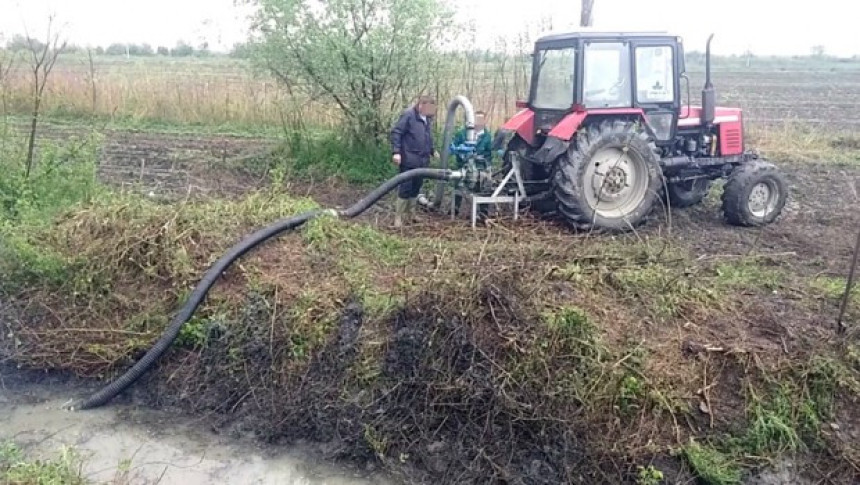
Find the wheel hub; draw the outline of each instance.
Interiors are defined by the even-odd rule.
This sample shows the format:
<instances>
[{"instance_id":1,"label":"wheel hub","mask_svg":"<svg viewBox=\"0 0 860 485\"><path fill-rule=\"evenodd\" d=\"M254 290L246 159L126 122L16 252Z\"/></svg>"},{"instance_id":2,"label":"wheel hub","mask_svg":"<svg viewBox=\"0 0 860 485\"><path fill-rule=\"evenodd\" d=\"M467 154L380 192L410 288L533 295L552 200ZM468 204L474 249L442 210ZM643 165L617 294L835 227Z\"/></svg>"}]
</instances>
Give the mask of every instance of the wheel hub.
<instances>
[{"instance_id":1,"label":"wheel hub","mask_svg":"<svg viewBox=\"0 0 860 485\"><path fill-rule=\"evenodd\" d=\"M614 218L625 217L633 210L637 208L647 193L649 176L646 164L637 154L624 147L609 147L595 153L586 171L586 181L585 196L596 215Z\"/></svg>"},{"instance_id":2,"label":"wheel hub","mask_svg":"<svg viewBox=\"0 0 860 485\"><path fill-rule=\"evenodd\" d=\"M603 193L611 197L617 197L628 185L627 181L628 177L626 170L622 167L612 167L605 176L603 183Z\"/></svg>"},{"instance_id":3,"label":"wheel hub","mask_svg":"<svg viewBox=\"0 0 860 485\"><path fill-rule=\"evenodd\" d=\"M767 182L760 182L751 189L748 199L748 206L750 213L757 217L764 217L775 209L777 193Z\"/></svg>"}]
</instances>

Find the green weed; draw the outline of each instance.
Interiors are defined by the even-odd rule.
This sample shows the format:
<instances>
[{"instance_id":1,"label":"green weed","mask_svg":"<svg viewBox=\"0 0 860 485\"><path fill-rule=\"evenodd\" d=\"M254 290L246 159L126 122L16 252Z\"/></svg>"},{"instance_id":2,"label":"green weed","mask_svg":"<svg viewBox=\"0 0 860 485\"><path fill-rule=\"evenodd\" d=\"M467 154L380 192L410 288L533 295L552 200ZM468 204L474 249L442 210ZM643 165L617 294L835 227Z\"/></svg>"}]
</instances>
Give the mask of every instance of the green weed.
<instances>
[{"instance_id":1,"label":"green weed","mask_svg":"<svg viewBox=\"0 0 860 485\"><path fill-rule=\"evenodd\" d=\"M647 394L643 380L635 376L627 374L620 382L619 389L619 405L622 413L627 414L633 410L639 408L642 401Z\"/></svg>"},{"instance_id":2,"label":"green weed","mask_svg":"<svg viewBox=\"0 0 860 485\"><path fill-rule=\"evenodd\" d=\"M638 471L636 485L657 485L661 484L664 478L663 472L651 465L647 467L638 467Z\"/></svg>"},{"instance_id":3,"label":"green weed","mask_svg":"<svg viewBox=\"0 0 860 485\"><path fill-rule=\"evenodd\" d=\"M708 445L702 445L692 440L689 444L682 449L682 453L693 472L705 483L709 485L733 485L741 483L741 471L739 466L730 458L718 450Z\"/></svg>"},{"instance_id":4,"label":"green weed","mask_svg":"<svg viewBox=\"0 0 860 485\"><path fill-rule=\"evenodd\" d=\"M12 443L7 443L0 444L0 483L17 484L62 485L84 485L88 482L82 477L81 468L81 459L73 448L64 447L61 451L58 458L51 460L27 460L19 448Z\"/></svg>"},{"instance_id":5,"label":"green weed","mask_svg":"<svg viewBox=\"0 0 860 485\"><path fill-rule=\"evenodd\" d=\"M696 277L683 268L676 268L653 263L641 267L617 270L608 277L615 288L628 295L633 296L644 302L657 318L664 320L679 316L687 306L715 305L718 301L717 295L712 291L700 285Z\"/></svg>"},{"instance_id":6,"label":"green weed","mask_svg":"<svg viewBox=\"0 0 860 485\"><path fill-rule=\"evenodd\" d=\"M545 314L545 320L553 335L559 338L561 344L570 349L578 349L577 355L589 359L600 360L604 353L597 328L584 310L571 306L566 306L556 311Z\"/></svg>"},{"instance_id":7,"label":"green weed","mask_svg":"<svg viewBox=\"0 0 860 485\"><path fill-rule=\"evenodd\" d=\"M846 278L821 276L810 280L810 287L817 296L831 300L840 301L844 298L847 282ZM860 289L855 287L850 300L855 303L860 303Z\"/></svg>"},{"instance_id":8,"label":"green weed","mask_svg":"<svg viewBox=\"0 0 860 485\"><path fill-rule=\"evenodd\" d=\"M784 276L780 271L765 266L754 258L748 258L734 262L717 264L714 270L716 274L716 283L721 287L728 289L753 289L757 288L761 289L774 290L781 288L784 280Z\"/></svg>"},{"instance_id":9,"label":"green weed","mask_svg":"<svg viewBox=\"0 0 860 485\"><path fill-rule=\"evenodd\" d=\"M208 334L207 327L207 322L205 318L195 317L190 320L183 325L177 338L174 344L181 347L192 348L202 347L206 342Z\"/></svg>"},{"instance_id":10,"label":"green weed","mask_svg":"<svg viewBox=\"0 0 860 485\"><path fill-rule=\"evenodd\" d=\"M308 289L301 294L298 299L293 302L288 312L287 330L289 335L291 357L298 359L304 359L326 342L332 331L336 327L338 314L335 308L322 302L325 297L312 289Z\"/></svg>"},{"instance_id":11,"label":"green weed","mask_svg":"<svg viewBox=\"0 0 860 485\"><path fill-rule=\"evenodd\" d=\"M89 200L102 190L96 179L97 153L101 143L101 137L94 133L84 138L70 137L63 144L43 142L38 157L31 172L27 177L23 152L0 153L0 168L3 172L3 176L0 180L0 221L5 220L29 223L47 223L58 213Z\"/></svg>"},{"instance_id":12,"label":"green weed","mask_svg":"<svg viewBox=\"0 0 860 485\"><path fill-rule=\"evenodd\" d=\"M74 274L74 267L70 258L30 236L31 231L36 233L40 230L28 227L0 221L0 274L5 275L0 281L0 290L12 292L17 289L30 285L46 284L53 286L57 286L69 281L69 277Z\"/></svg>"},{"instance_id":13,"label":"green weed","mask_svg":"<svg viewBox=\"0 0 860 485\"><path fill-rule=\"evenodd\" d=\"M305 239L312 249L350 259L361 258L368 259L387 267L398 266L406 261L408 245L405 240L379 231L372 227L364 224L356 224L326 217L322 217L309 222L304 232Z\"/></svg>"},{"instance_id":14,"label":"green weed","mask_svg":"<svg viewBox=\"0 0 860 485\"><path fill-rule=\"evenodd\" d=\"M760 400L754 401L750 413L750 422L744 442L745 448L756 456L775 455L790 451L796 451L804 446L797 429L796 409L797 403L792 400L792 396L788 387L781 387L774 392L770 400L766 401Z\"/></svg>"},{"instance_id":15,"label":"green weed","mask_svg":"<svg viewBox=\"0 0 860 485\"><path fill-rule=\"evenodd\" d=\"M323 178L335 176L351 183L362 184L374 184L393 176L396 172L390 161L390 151L387 146L372 142L360 143L343 134L328 132L320 133L293 131L288 138L286 160L289 168L303 175Z\"/></svg>"}]
</instances>

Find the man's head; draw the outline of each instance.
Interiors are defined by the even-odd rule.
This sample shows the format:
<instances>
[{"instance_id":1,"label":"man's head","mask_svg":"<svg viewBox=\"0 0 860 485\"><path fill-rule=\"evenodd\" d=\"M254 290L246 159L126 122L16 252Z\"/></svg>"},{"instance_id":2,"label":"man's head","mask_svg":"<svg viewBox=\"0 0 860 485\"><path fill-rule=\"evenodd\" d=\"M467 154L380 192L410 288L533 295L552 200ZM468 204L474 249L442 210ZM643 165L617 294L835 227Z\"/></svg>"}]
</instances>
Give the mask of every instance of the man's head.
<instances>
[{"instance_id":1,"label":"man's head","mask_svg":"<svg viewBox=\"0 0 860 485\"><path fill-rule=\"evenodd\" d=\"M486 125L486 113L480 110L475 112L475 130L478 132L482 131Z\"/></svg>"},{"instance_id":2,"label":"man's head","mask_svg":"<svg viewBox=\"0 0 860 485\"><path fill-rule=\"evenodd\" d=\"M435 116L436 110L436 101L434 97L426 95L423 95L418 98L417 107L419 113L424 116L429 117Z\"/></svg>"}]
</instances>

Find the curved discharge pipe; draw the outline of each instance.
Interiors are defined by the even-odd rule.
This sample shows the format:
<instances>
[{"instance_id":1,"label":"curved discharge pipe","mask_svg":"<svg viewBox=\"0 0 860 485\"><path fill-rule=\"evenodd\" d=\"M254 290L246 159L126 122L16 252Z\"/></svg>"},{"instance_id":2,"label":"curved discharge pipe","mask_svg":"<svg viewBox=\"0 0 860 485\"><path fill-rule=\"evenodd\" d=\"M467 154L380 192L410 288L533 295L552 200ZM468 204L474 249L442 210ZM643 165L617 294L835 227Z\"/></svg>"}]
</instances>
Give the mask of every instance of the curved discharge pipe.
<instances>
[{"instance_id":1,"label":"curved discharge pipe","mask_svg":"<svg viewBox=\"0 0 860 485\"><path fill-rule=\"evenodd\" d=\"M474 109L470 101L464 95L458 95L449 102L443 134L443 142L439 168L444 169L448 168L450 153L449 147L453 136L453 130L456 119L456 112L458 107L462 106L465 112L466 124L466 138L468 142L473 142L476 140L475 125L475 116ZM433 208L438 209L441 205L444 193L445 184L441 181L438 181L434 197L431 203Z\"/></svg>"},{"instance_id":2,"label":"curved discharge pipe","mask_svg":"<svg viewBox=\"0 0 860 485\"><path fill-rule=\"evenodd\" d=\"M402 183L418 177L442 181L456 180L462 177L462 173L445 169L424 168L411 170L400 174L388 180L351 207L340 211L332 209L310 211L278 221L255 232L235 245L209 268L188 299L156 342L139 361L122 375L88 398L76 405L71 406L71 409L89 409L102 406L129 387L154 366L157 361L169 348L178 336L184 324L189 320L223 272L234 262L242 256L264 242L287 231L297 228L312 219L325 214L346 218L356 217Z\"/></svg>"}]
</instances>

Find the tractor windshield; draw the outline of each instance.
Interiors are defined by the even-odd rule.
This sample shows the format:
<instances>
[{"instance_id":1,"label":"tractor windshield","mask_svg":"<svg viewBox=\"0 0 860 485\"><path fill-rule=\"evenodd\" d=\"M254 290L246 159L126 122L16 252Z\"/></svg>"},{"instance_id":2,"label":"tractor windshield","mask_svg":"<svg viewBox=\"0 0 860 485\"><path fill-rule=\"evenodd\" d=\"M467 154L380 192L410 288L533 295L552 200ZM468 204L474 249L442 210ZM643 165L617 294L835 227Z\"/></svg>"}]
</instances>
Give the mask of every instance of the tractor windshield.
<instances>
[{"instance_id":1,"label":"tractor windshield","mask_svg":"<svg viewBox=\"0 0 860 485\"><path fill-rule=\"evenodd\" d=\"M574 102L575 47L568 48L550 49L539 51L536 57L535 68L534 86L532 106L537 109L569 110Z\"/></svg>"},{"instance_id":2,"label":"tractor windshield","mask_svg":"<svg viewBox=\"0 0 860 485\"><path fill-rule=\"evenodd\" d=\"M584 77L583 100L586 108L609 108L630 107L632 103L632 93L630 69L630 63L627 44L614 42L594 42L586 45L584 61Z\"/></svg>"}]
</instances>

